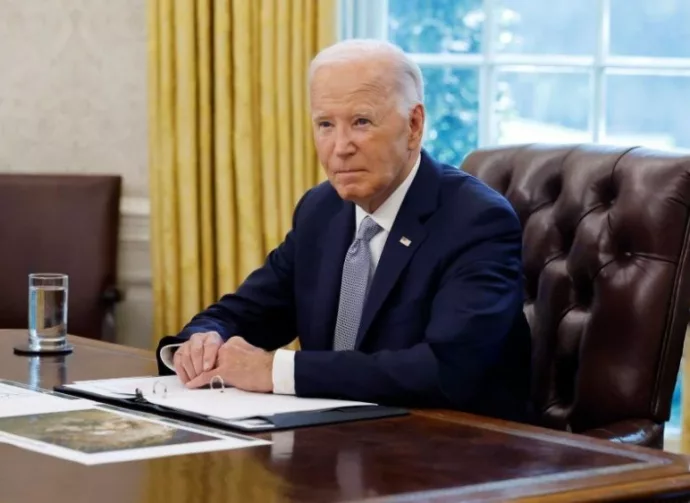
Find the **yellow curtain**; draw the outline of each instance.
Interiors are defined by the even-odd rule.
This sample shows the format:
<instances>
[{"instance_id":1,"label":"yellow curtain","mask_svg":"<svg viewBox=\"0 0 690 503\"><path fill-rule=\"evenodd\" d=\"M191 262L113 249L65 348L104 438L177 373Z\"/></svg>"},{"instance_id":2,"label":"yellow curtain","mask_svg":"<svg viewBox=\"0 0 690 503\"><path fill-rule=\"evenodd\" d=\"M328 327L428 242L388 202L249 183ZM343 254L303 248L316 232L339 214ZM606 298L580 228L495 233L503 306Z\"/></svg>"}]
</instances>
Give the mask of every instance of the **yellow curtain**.
<instances>
[{"instance_id":1,"label":"yellow curtain","mask_svg":"<svg viewBox=\"0 0 690 503\"><path fill-rule=\"evenodd\" d=\"M148 36L151 228L153 284L155 308L153 345L164 335L176 333L191 317L223 294L234 290L282 239L289 228L294 205L303 192L323 178L313 148L307 98L307 72L309 61L321 48L335 41L335 0L148 0Z\"/></svg>"}]
</instances>

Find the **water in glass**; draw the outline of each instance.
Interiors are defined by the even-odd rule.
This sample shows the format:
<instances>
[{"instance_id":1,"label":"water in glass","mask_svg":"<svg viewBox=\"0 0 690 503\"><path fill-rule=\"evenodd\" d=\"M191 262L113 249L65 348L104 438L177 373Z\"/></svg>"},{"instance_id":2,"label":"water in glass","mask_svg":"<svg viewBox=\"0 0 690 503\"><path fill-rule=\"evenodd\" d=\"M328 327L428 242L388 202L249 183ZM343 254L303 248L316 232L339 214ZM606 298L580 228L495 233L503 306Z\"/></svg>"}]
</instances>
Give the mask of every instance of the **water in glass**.
<instances>
[{"instance_id":1,"label":"water in glass","mask_svg":"<svg viewBox=\"0 0 690 503\"><path fill-rule=\"evenodd\" d=\"M32 278L29 288L29 340L33 349L49 349L63 346L66 342L67 326L67 305L68 290L65 277L64 282L55 279L42 281L38 278Z\"/></svg>"}]
</instances>

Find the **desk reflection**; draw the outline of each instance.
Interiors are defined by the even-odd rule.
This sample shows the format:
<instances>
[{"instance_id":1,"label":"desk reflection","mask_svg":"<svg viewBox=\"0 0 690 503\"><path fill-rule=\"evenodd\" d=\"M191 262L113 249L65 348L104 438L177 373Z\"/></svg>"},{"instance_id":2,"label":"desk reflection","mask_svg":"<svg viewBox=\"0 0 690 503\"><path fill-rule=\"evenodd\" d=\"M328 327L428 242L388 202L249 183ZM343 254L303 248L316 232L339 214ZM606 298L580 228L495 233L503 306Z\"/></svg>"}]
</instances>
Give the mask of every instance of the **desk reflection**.
<instances>
[{"instance_id":1,"label":"desk reflection","mask_svg":"<svg viewBox=\"0 0 690 503\"><path fill-rule=\"evenodd\" d=\"M329 500L334 497L334 488L336 488L337 500L349 500L375 497L386 492L378 492L387 484L381 479L386 462L371 441L364 437L358 437L356 441L339 441L335 438L327 439L320 435L315 439L314 430L305 429L288 432L278 432L271 435L272 447L271 456L262 458L263 465L274 474L279 474L286 482L284 496L291 500L314 502ZM314 448L318 441L318 449Z\"/></svg>"},{"instance_id":2,"label":"desk reflection","mask_svg":"<svg viewBox=\"0 0 690 503\"><path fill-rule=\"evenodd\" d=\"M337 441L329 442L312 430L277 432L265 436L273 444L239 451L230 456L222 452L200 455L151 460L149 464L149 485L145 500L160 503L175 503L243 501L282 502L289 501L312 502L335 501L367 498L382 494L377 489L385 485L385 462L364 438L350 446Z\"/></svg>"},{"instance_id":3,"label":"desk reflection","mask_svg":"<svg viewBox=\"0 0 690 503\"><path fill-rule=\"evenodd\" d=\"M68 355L57 355L53 356L31 356L23 357L27 359L28 373L28 377L27 384L33 388L38 388L51 389L55 386L59 385L63 385L67 383L67 361Z\"/></svg>"}]
</instances>

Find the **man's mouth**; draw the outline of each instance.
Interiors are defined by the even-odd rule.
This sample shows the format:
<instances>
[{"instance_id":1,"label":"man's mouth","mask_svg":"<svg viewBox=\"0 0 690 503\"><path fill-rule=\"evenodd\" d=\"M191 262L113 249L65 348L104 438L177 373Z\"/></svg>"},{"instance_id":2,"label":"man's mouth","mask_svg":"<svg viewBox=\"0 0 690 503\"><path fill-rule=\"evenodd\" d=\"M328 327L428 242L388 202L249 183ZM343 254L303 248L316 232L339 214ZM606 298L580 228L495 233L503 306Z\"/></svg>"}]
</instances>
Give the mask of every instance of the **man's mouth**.
<instances>
[{"instance_id":1,"label":"man's mouth","mask_svg":"<svg viewBox=\"0 0 690 503\"><path fill-rule=\"evenodd\" d=\"M333 172L336 174L348 174L355 173L364 172L367 170L361 169L348 169L346 170L337 170Z\"/></svg>"}]
</instances>

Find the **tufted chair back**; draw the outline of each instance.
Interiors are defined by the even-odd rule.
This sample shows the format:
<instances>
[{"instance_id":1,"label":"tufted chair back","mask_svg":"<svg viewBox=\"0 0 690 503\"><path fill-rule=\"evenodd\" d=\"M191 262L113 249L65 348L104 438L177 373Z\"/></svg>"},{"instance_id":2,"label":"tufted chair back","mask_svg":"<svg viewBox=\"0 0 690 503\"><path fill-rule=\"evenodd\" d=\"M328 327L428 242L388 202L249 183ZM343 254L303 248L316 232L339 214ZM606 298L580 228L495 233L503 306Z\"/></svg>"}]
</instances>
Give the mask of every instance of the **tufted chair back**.
<instances>
[{"instance_id":1,"label":"tufted chair back","mask_svg":"<svg viewBox=\"0 0 690 503\"><path fill-rule=\"evenodd\" d=\"M616 148L591 145L569 146L528 145L477 150L467 157L461 168L507 196L523 223L523 257L525 281L525 311L533 336L533 396L544 426L580 432L606 428L617 423L634 420L641 429L650 424L658 438L663 432L663 423L669 418L671 398L678 370L688 318L690 294L689 262L690 156L635 148ZM634 428L627 428L624 434L634 434Z\"/></svg>"}]
</instances>

